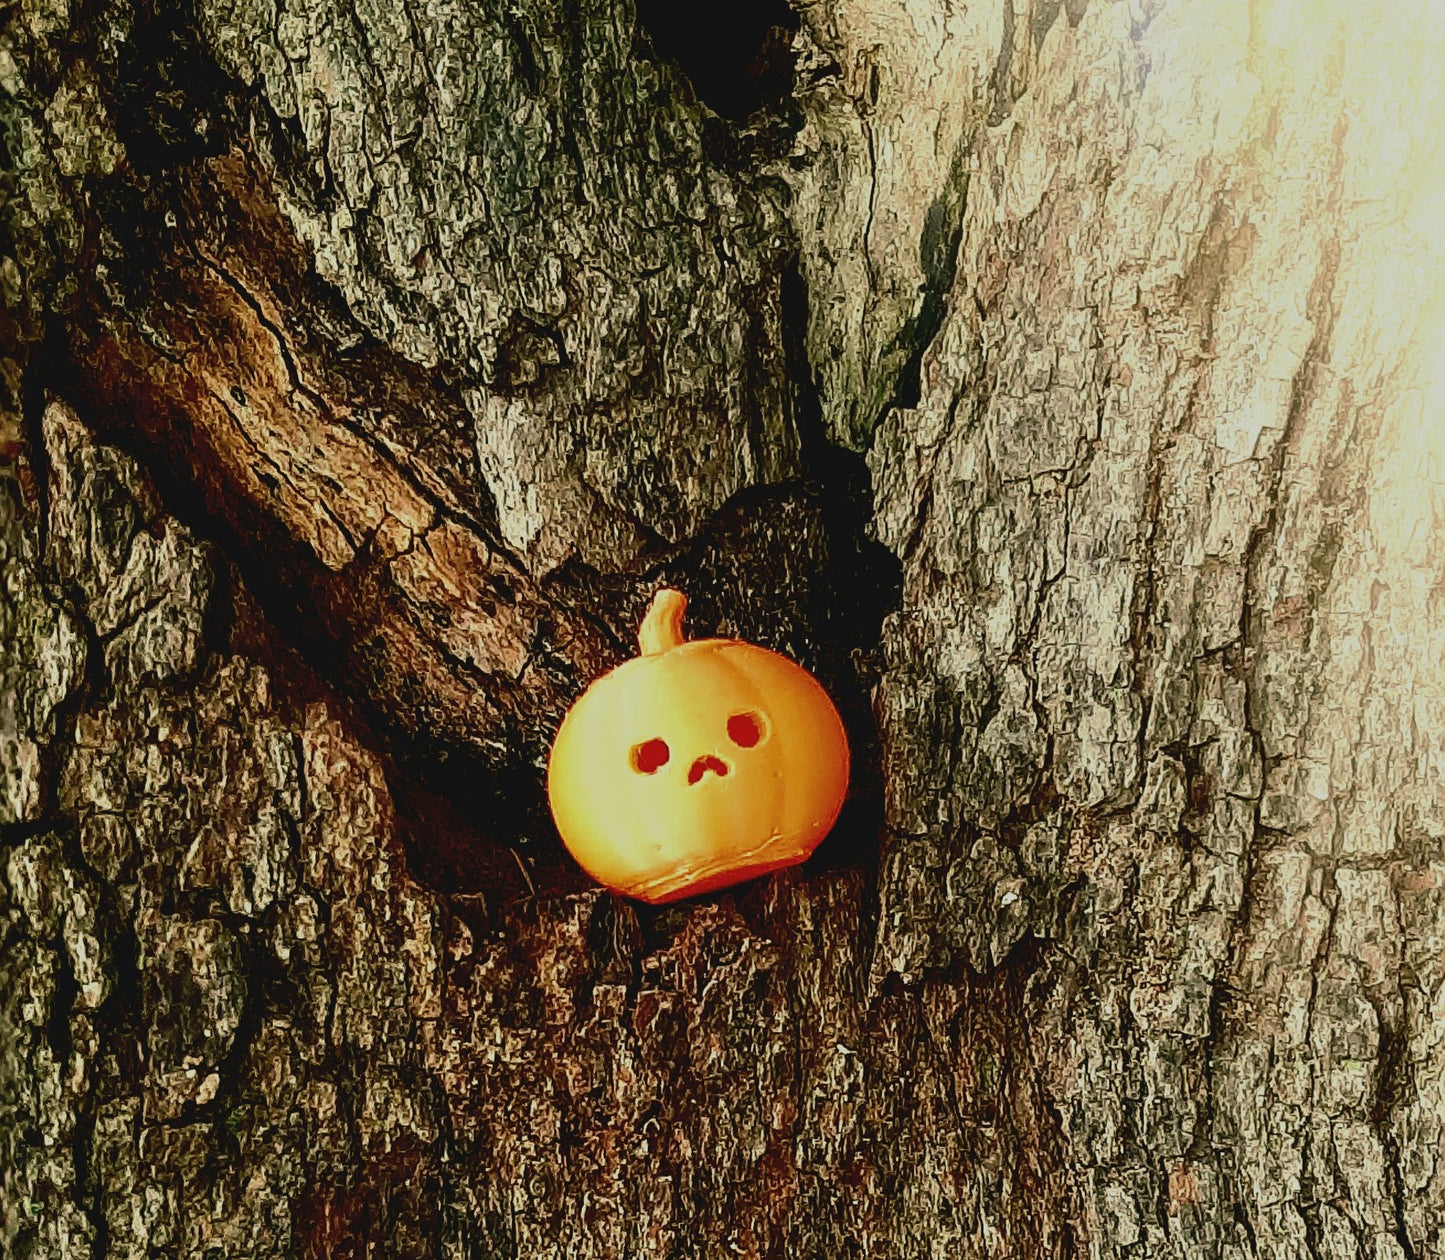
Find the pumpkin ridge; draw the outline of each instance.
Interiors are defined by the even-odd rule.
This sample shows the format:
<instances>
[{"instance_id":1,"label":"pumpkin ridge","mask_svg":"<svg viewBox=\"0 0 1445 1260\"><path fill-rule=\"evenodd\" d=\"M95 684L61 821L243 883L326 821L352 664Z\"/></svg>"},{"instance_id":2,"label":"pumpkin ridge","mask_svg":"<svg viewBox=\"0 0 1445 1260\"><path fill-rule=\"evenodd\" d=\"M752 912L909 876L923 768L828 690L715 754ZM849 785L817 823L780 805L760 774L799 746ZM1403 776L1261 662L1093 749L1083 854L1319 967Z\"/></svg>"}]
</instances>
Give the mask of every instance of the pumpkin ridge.
<instances>
[{"instance_id":1,"label":"pumpkin ridge","mask_svg":"<svg viewBox=\"0 0 1445 1260\"><path fill-rule=\"evenodd\" d=\"M646 900L653 900L647 895L676 884L680 889L689 888L713 877L753 865L756 859L765 855L768 850L788 838L775 829L763 842L744 850L733 851L728 856L675 867L666 872L633 884L621 891ZM782 858L771 866L773 870L800 862L801 858L796 855Z\"/></svg>"}]
</instances>

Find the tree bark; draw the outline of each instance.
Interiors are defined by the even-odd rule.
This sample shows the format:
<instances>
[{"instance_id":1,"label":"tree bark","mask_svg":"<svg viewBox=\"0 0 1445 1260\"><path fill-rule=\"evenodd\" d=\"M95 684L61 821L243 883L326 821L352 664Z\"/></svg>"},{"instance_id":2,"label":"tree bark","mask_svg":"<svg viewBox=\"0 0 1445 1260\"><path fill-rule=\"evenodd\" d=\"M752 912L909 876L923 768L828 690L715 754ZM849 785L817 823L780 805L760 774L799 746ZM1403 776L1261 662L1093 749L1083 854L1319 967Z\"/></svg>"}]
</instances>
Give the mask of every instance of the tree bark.
<instances>
[{"instance_id":1,"label":"tree bark","mask_svg":"<svg viewBox=\"0 0 1445 1260\"><path fill-rule=\"evenodd\" d=\"M0 1252L18 1256L1012 1257L1445 1258L1445 422L1440 35L1426 5L880 0L745 5L695 42L656 4L531 0L526 5L25 0L0 16L4 207L0 483ZM855 753L850 798L835 833L806 867L671 907L646 908L590 887L550 829L541 789L550 736L586 681L627 656L646 600L664 582L689 593L691 632L737 634L799 658L838 699Z\"/></svg>"}]
</instances>

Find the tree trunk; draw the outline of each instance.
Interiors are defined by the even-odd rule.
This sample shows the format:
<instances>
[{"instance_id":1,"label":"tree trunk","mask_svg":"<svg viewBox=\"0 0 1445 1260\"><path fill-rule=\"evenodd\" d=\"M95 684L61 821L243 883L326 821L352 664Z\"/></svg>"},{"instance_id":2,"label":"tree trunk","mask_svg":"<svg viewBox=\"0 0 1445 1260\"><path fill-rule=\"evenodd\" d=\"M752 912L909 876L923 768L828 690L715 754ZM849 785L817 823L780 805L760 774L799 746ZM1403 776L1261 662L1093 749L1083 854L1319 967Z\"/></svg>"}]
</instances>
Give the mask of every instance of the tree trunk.
<instances>
[{"instance_id":1,"label":"tree trunk","mask_svg":"<svg viewBox=\"0 0 1445 1260\"><path fill-rule=\"evenodd\" d=\"M273 5L270 0L23 0L1 17L5 212L0 459L0 1252L17 1256L918 1257L1445 1257L1445 427L1441 33L1424 4L1065 0L751 0L694 33L658 0ZM541 790L550 736L585 682L627 655L650 593L666 582L689 593L691 632L739 634L802 660L838 699L854 750L852 793L835 832L806 867L667 908L645 908L590 887L552 832Z\"/></svg>"}]
</instances>

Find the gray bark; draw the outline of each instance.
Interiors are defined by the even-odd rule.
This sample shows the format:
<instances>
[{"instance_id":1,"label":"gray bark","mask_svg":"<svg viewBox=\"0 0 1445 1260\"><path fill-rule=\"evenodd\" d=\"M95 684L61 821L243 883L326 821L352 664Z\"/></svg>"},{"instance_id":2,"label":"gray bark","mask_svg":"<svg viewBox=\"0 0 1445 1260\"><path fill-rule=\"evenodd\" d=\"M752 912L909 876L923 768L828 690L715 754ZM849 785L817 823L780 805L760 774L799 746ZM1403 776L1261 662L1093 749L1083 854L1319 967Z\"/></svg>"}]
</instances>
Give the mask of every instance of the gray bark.
<instances>
[{"instance_id":1,"label":"gray bark","mask_svg":"<svg viewBox=\"0 0 1445 1260\"><path fill-rule=\"evenodd\" d=\"M0 245L0 1253L19 1256L1014 1257L1445 1258L1445 440L1440 247L1442 40L1425 6L1335 5L827 0L796 6L792 79L743 120L717 116L621 2L132 5L29 0L0 15L6 238ZM805 868L656 910L590 888L561 851L540 799L547 740L585 681L627 654L642 607L662 581L688 591L692 631L738 633L801 658L837 695L855 748L854 789L837 831Z\"/></svg>"}]
</instances>

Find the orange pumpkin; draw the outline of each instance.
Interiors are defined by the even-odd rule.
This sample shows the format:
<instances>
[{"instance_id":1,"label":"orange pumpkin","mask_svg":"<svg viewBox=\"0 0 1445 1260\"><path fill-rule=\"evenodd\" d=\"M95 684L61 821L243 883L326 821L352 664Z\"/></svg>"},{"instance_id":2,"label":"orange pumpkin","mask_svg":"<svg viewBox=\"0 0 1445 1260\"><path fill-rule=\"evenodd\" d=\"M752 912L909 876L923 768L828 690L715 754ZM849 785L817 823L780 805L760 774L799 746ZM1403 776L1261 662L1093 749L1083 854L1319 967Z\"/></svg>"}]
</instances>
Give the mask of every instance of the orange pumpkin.
<instances>
[{"instance_id":1,"label":"orange pumpkin","mask_svg":"<svg viewBox=\"0 0 1445 1260\"><path fill-rule=\"evenodd\" d=\"M808 672L779 653L736 639L684 640L681 627L687 600L678 590L659 590L639 632L640 655L597 679L570 709L555 739L548 765L548 797L558 830L573 856L599 883L654 904L715 889L807 859L835 822L846 793L849 755L844 728L830 697Z\"/></svg>"}]
</instances>

